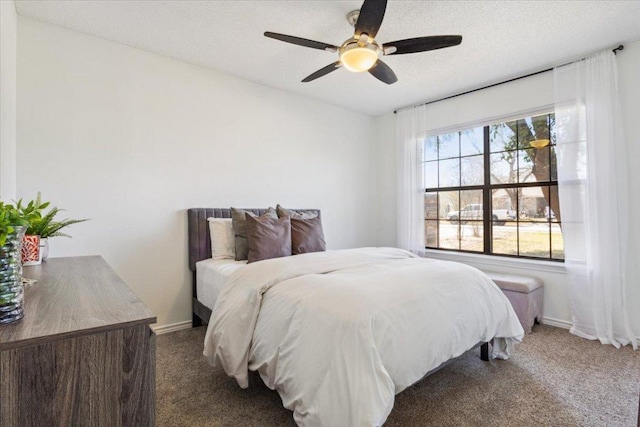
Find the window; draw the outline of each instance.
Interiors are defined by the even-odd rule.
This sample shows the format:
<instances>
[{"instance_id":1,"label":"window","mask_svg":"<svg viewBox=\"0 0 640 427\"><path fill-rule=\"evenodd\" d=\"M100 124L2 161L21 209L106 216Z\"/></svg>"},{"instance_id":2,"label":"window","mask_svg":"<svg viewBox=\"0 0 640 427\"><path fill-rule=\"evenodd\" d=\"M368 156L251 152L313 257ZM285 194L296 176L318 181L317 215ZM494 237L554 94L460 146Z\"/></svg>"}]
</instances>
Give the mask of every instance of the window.
<instances>
[{"instance_id":1,"label":"window","mask_svg":"<svg viewBox=\"0 0 640 427\"><path fill-rule=\"evenodd\" d=\"M506 122L428 137L423 142L425 241L426 248L562 261L564 256L557 182L554 114L544 114Z\"/></svg>"}]
</instances>

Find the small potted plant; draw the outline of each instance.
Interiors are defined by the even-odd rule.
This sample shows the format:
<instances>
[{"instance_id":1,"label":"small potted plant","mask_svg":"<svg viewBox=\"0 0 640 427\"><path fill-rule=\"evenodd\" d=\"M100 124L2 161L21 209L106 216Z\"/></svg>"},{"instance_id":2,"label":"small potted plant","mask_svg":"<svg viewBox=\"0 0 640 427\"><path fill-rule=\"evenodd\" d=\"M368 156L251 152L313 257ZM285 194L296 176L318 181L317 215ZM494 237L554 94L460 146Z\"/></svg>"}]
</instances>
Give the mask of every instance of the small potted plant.
<instances>
[{"instance_id":1,"label":"small potted plant","mask_svg":"<svg viewBox=\"0 0 640 427\"><path fill-rule=\"evenodd\" d=\"M35 261L38 264L47 258L49 249L48 239L51 237L72 237L60 231L71 225L89 220L87 219L63 219L56 222L55 217L63 210L53 206L46 214L44 211L50 204L49 202L42 202L40 193L39 192L32 206L38 213L31 216L26 232L23 249L24 254L23 263L26 256L31 256L34 260L38 258L40 262ZM32 249L26 254L27 240L28 236L38 236L38 239L32 239L31 248L33 248L37 241L37 254ZM27 211L32 202L24 208Z\"/></svg>"},{"instance_id":2,"label":"small potted plant","mask_svg":"<svg viewBox=\"0 0 640 427\"><path fill-rule=\"evenodd\" d=\"M21 252L22 240L26 227L33 218L33 213L26 217L23 213L11 204L5 204L0 201L0 325L20 320L23 316L23 297L22 274Z\"/></svg>"},{"instance_id":3,"label":"small potted plant","mask_svg":"<svg viewBox=\"0 0 640 427\"><path fill-rule=\"evenodd\" d=\"M40 193L38 193L37 198L24 205L21 198L16 204L16 208L20 213L28 222L26 226L26 230L22 239L22 266L40 265L42 258L42 254L40 248L40 235L33 230L33 225L38 223L42 216L42 211L49 206L49 202L42 203Z\"/></svg>"}]
</instances>

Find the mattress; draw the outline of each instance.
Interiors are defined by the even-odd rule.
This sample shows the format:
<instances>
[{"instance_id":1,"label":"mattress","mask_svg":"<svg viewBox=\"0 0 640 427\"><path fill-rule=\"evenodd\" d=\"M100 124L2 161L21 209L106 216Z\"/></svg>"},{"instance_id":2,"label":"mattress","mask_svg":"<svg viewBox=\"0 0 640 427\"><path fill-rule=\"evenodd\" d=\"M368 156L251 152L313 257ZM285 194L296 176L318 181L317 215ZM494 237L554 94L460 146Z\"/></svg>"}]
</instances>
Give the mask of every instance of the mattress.
<instances>
[{"instance_id":1,"label":"mattress","mask_svg":"<svg viewBox=\"0 0 640 427\"><path fill-rule=\"evenodd\" d=\"M221 290L227 282L229 277L236 271L246 265L248 261L222 260L214 260L210 258L196 263L196 285L197 299L210 309L214 308L218 296Z\"/></svg>"}]
</instances>

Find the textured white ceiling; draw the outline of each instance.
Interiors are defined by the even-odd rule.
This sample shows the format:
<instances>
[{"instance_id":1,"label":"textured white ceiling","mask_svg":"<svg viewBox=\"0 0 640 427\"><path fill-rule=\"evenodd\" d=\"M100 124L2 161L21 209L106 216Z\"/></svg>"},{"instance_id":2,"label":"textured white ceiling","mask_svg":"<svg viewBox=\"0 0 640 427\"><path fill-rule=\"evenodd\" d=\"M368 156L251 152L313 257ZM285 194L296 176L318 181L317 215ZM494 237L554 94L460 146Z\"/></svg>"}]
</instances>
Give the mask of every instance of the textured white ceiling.
<instances>
[{"instance_id":1,"label":"textured white ceiling","mask_svg":"<svg viewBox=\"0 0 640 427\"><path fill-rule=\"evenodd\" d=\"M346 13L361 6L359 1L81 1L66 0L62 1L16 1L19 14L240 77L252 81L315 98L373 115L379 115L401 107L435 99L552 66L621 43L640 39L640 1L389 1L384 21L376 39L382 42L427 35L461 34L464 40L460 46L424 53L386 57L385 62L394 69L400 81L393 85L385 85L366 73L355 74L342 69L310 83L299 83L302 78L337 59L337 54L297 46L265 38L263 31L279 32L338 45L352 35L353 30L346 21Z\"/></svg>"}]
</instances>

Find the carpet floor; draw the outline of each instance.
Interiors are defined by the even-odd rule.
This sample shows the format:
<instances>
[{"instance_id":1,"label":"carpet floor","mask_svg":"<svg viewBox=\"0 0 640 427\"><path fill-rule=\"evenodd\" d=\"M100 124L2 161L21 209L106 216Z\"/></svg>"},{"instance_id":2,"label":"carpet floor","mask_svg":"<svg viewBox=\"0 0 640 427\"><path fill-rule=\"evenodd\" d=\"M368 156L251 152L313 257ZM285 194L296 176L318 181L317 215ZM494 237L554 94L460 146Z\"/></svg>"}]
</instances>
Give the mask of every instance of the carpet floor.
<instances>
[{"instance_id":1,"label":"carpet floor","mask_svg":"<svg viewBox=\"0 0 640 427\"><path fill-rule=\"evenodd\" d=\"M640 386L640 353L626 347L619 350L573 336L567 330L546 326L536 326L532 334L526 336L510 360L486 362L480 361L479 350L469 352L453 363L397 395L394 407L385 426L614 426L636 427ZM243 390L221 370L209 367L202 355L205 326L159 336L157 342L157 426L295 426L291 412L284 408L277 393L267 388L256 373L251 373L249 389Z\"/></svg>"}]
</instances>

